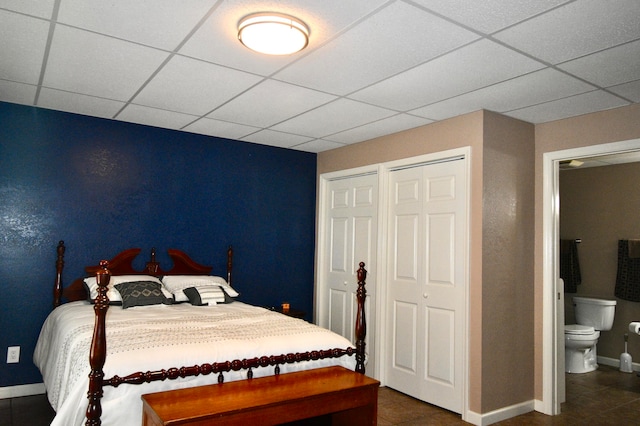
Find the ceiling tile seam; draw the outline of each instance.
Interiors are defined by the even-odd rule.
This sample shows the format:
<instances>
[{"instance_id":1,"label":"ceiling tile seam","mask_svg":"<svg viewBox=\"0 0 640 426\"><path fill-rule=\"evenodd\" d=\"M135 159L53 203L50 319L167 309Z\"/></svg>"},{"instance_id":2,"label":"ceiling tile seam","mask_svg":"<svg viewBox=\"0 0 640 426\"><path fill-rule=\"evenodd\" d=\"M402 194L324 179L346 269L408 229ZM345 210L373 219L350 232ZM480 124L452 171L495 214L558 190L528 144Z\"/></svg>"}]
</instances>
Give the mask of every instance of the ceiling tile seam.
<instances>
[{"instance_id":1,"label":"ceiling tile seam","mask_svg":"<svg viewBox=\"0 0 640 426\"><path fill-rule=\"evenodd\" d=\"M404 112L404 113L413 115L422 118L426 118L437 122L439 119L413 114L409 111L413 111L435 105L464 96L502 84L520 78L539 72L540 72L553 67L546 67L521 74L484 86L446 98L441 99L412 109ZM588 93L597 90L605 90L605 89L587 81L582 81L585 83L595 88L574 95ZM562 73L571 77L578 78L567 72ZM534 107L535 104L529 105ZM556 71L562 72L560 69ZM527 106L519 108L527 108Z\"/></svg>"},{"instance_id":2,"label":"ceiling tile seam","mask_svg":"<svg viewBox=\"0 0 640 426\"><path fill-rule=\"evenodd\" d=\"M580 0L570 0L563 3L557 5L550 8L537 13L526 18L511 24L505 27L495 31L489 35L495 35L502 32L506 31L515 27L544 15L548 14L552 12L565 7Z\"/></svg>"},{"instance_id":3,"label":"ceiling tile seam","mask_svg":"<svg viewBox=\"0 0 640 426\"><path fill-rule=\"evenodd\" d=\"M402 1L449 22L466 30L474 33L482 37L494 35L519 25L533 19L570 4L579 0L570 0L534 14L490 33L486 33L478 29L458 21L446 15L444 15L426 6L416 3L411 0L400 0Z\"/></svg>"},{"instance_id":4,"label":"ceiling tile seam","mask_svg":"<svg viewBox=\"0 0 640 426\"><path fill-rule=\"evenodd\" d=\"M198 121L203 118L208 118L209 115L216 111L257 86L270 79L271 78L265 77L263 79L220 104L213 109L199 117L199 118L185 125L182 129ZM289 116L285 119L262 128L262 130L268 130L275 126L314 110L320 108L338 100L342 97L331 93L332 96L337 96L336 99L333 99L311 108L292 116ZM296 86L322 93L326 93L303 86L295 85ZM281 81L275 79L270 80ZM226 120L218 120L222 122Z\"/></svg>"},{"instance_id":5,"label":"ceiling tile seam","mask_svg":"<svg viewBox=\"0 0 640 426\"><path fill-rule=\"evenodd\" d=\"M51 18L49 21L49 26L46 43L37 84L36 88L36 92L34 96L33 105L38 105L39 98L42 86L46 72L48 61L51 49L51 45L56 26L61 0L55 0L52 12Z\"/></svg>"},{"instance_id":6,"label":"ceiling tile seam","mask_svg":"<svg viewBox=\"0 0 640 426\"><path fill-rule=\"evenodd\" d=\"M640 37L620 43L610 46L606 47L587 53L565 60L556 64L557 66L564 65L570 62L578 60L613 49L640 41Z\"/></svg>"},{"instance_id":7,"label":"ceiling tile seam","mask_svg":"<svg viewBox=\"0 0 640 426\"><path fill-rule=\"evenodd\" d=\"M417 8L427 13L437 17L463 29L476 34L481 37L485 37L489 33L485 33L475 28L471 27L448 16L440 13L428 7L414 2L410 0L400 0L407 4Z\"/></svg>"},{"instance_id":8,"label":"ceiling tile seam","mask_svg":"<svg viewBox=\"0 0 640 426\"><path fill-rule=\"evenodd\" d=\"M516 108L501 112L504 114L508 114L520 111L525 109L539 106L556 102L567 99L570 99L575 97L584 95L598 92L599 91L603 91L603 89L596 89L584 92L565 96L551 100L531 104L527 106ZM634 102L626 101L632 103Z\"/></svg>"},{"instance_id":9,"label":"ceiling tile seam","mask_svg":"<svg viewBox=\"0 0 640 426\"><path fill-rule=\"evenodd\" d=\"M163 49L154 48L157 50L168 52L168 56L164 59L155 71L151 73L149 77L141 85L119 110L114 114L112 118L115 119L126 109L141 92L158 74L186 43L208 19L224 0L218 0L201 18L177 46L173 50L169 52ZM152 48L152 46L146 46ZM124 40L130 42L129 40ZM179 129L181 130L185 127Z\"/></svg>"},{"instance_id":10,"label":"ceiling tile seam","mask_svg":"<svg viewBox=\"0 0 640 426\"><path fill-rule=\"evenodd\" d=\"M422 62L406 68L393 74L389 75L348 93L340 96L350 100L366 103L365 102L352 98L353 95L385 81L399 76L414 69L434 61L442 57L450 54L458 50L460 50L483 40L483 38L478 38L458 46L440 54L434 56ZM379 107L381 105L370 104ZM400 113L405 111L396 111Z\"/></svg>"},{"instance_id":11,"label":"ceiling tile seam","mask_svg":"<svg viewBox=\"0 0 640 426\"><path fill-rule=\"evenodd\" d=\"M368 126L375 123L388 119L399 116L405 114L402 112L398 112L392 115L376 119L366 123L354 126L350 128L344 129L328 134L321 136L320 139L329 138L335 135L349 131ZM426 117L415 116L419 118L424 119ZM338 143L340 142L335 142Z\"/></svg>"},{"instance_id":12,"label":"ceiling tile seam","mask_svg":"<svg viewBox=\"0 0 640 426\"><path fill-rule=\"evenodd\" d=\"M272 129L273 126L268 126L270 127L256 128L257 130L251 132L241 137L245 138L256 134L262 131L268 130L269 131L278 133L288 135L307 138L313 138L311 139L317 138L313 136L295 133ZM248 126L250 127L254 127L255 129L255 126ZM303 143L310 142L308 141L304 142L301 143ZM225 120L217 120L219 121L223 121ZM230 122L228 123L232 123L234 122ZM236 124L240 124L242 123L238 123Z\"/></svg>"},{"instance_id":13,"label":"ceiling tile seam","mask_svg":"<svg viewBox=\"0 0 640 426\"><path fill-rule=\"evenodd\" d=\"M340 145L334 148L329 148L332 149L343 147L349 145L344 143L332 141L328 141L324 140L321 138L314 138L314 139L296 144L291 146L290 148L295 148L300 147L306 144L310 144L311 143L320 141L323 142L327 142L338 145Z\"/></svg>"}]
</instances>

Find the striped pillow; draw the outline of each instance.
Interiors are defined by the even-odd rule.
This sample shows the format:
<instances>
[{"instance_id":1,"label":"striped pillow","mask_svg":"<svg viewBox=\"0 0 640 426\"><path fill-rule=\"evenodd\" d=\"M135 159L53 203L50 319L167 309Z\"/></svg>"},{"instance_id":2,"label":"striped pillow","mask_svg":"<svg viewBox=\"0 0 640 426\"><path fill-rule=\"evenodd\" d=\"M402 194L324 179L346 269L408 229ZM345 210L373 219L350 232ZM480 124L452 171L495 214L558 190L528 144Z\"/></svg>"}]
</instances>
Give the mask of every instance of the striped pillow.
<instances>
[{"instance_id":1,"label":"striped pillow","mask_svg":"<svg viewBox=\"0 0 640 426\"><path fill-rule=\"evenodd\" d=\"M227 297L224 291L220 286L210 285L205 285L201 286L185 288L183 291L192 305L197 306L215 305L219 303L227 303Z\"/></svg>"}]
</instances>

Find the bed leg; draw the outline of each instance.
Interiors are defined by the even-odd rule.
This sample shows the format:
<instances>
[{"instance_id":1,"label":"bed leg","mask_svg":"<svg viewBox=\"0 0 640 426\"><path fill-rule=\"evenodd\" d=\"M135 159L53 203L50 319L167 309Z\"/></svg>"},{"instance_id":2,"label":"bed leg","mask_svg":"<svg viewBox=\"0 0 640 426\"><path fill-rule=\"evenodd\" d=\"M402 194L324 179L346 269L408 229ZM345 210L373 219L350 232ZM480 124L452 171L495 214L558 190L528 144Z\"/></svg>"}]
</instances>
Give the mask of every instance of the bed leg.
<instances>
[{"instance_id":1,"label":"bed leg","mask_svg":"<svg viewBox=\"0 0 640 426\"><path fill-rule=\"evenodd\" d=\"M357 311L355 332L356 340L356 366L355 371L362 374L365 374L365 348L366 326L365 308L366 290L365 288L367 272L364 268L365 263L360 261L357 273L358 282L357 297Z\"/></svg>"}]
</instances>

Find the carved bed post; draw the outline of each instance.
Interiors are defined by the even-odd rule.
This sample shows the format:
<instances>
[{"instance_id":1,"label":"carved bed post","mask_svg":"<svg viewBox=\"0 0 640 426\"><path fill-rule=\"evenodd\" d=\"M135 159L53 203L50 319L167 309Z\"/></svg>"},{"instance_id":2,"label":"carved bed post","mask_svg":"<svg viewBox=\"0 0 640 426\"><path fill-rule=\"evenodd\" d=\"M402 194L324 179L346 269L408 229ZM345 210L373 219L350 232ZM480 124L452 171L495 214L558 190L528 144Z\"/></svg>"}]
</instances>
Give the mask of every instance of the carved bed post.
<instances>
[{"instance_id":1,"label":"carved bed post","mask_svg":"<svg viewBox=\"0 0 640 426\"><path fill-rule=\"evenodd\" d=\"M366 326L365 310L364 308L366 296L365 281L366 281L367 271L364 269L365 263L360 261L357 273L358 284L357 295L357 311L355 332L356 338L356 367L355 371L362 374L365 374L365 348Z\"/></svg>"},{"instance_id":2,"label":"carved bed post","mask_svg":"<svg viewBox=\"0 0 640 426\"><path fill-rule=\"evenodd\" d=\"M103 394L103 380L104 376L103 367L105 363L106 355L106 315L109 305L109 300L107 296L107 288L110 278L110 272L108 269L108 261L102 260L100 264L101 269L97 272L96 276L98 286L97 290L98 294L95 300L94 309L96 315L93 336L89 356L91 371L89 375L89 389L87 394L89 401L86 413L86 426L97 426L101 425L101 416L102 412L101 401Z\"/></svg>"},{"instance_id":3,"label":"carved bed post","mask_svg":"<svg viewBox=\"0 0 640 426\"><path fill-rule=\"evenodd\" d=\"M227 283L232 286L232 276L233 256L233 251L232 246L229 246L227 253Z\"/></svg>"},{"instance_id":4,"label":"carved bed post","mask_svg":"<svg viewBox=\"0 0 640 426\"><path fill-rule=\"evenodd\" d=\"M62 280L62 273L64 266L64 256L65 250L64 241L60 240L57 247L56 274L56 275L53 293L53 308L60 306L63 291Z\"/></svg>"}]
</instances>

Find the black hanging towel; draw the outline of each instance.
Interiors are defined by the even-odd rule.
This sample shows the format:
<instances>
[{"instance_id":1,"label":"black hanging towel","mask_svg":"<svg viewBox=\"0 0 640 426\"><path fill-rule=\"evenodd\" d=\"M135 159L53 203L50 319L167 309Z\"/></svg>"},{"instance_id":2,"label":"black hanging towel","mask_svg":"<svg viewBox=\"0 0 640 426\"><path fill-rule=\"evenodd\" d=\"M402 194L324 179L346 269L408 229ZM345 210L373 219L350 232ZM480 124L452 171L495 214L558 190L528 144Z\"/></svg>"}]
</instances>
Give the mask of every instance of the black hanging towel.
<instances>
[{"instance_id":1,"label":"black hanging towel","mask_svg":"<svg viewBox=\"0 0 640 426\"><path fill-rule=\"evenodd\" d=\"M564 281L564 288L566 293L577 293L577 285L581 284L581 275L578 257L577 243L575 239L571 240L560 240L560 276Z\"/></svg>"},{"instance_id":2,"label":"black hanging towel","mask_svg":"<svg viewBox=\"0 0 640 426\"><path fill-rule=\"evenodd\" d=\"M640 303L640 240L618 240L618 261L616 282L615 289L615 296L621 299Z\"/></svg>"}]
</instances>

